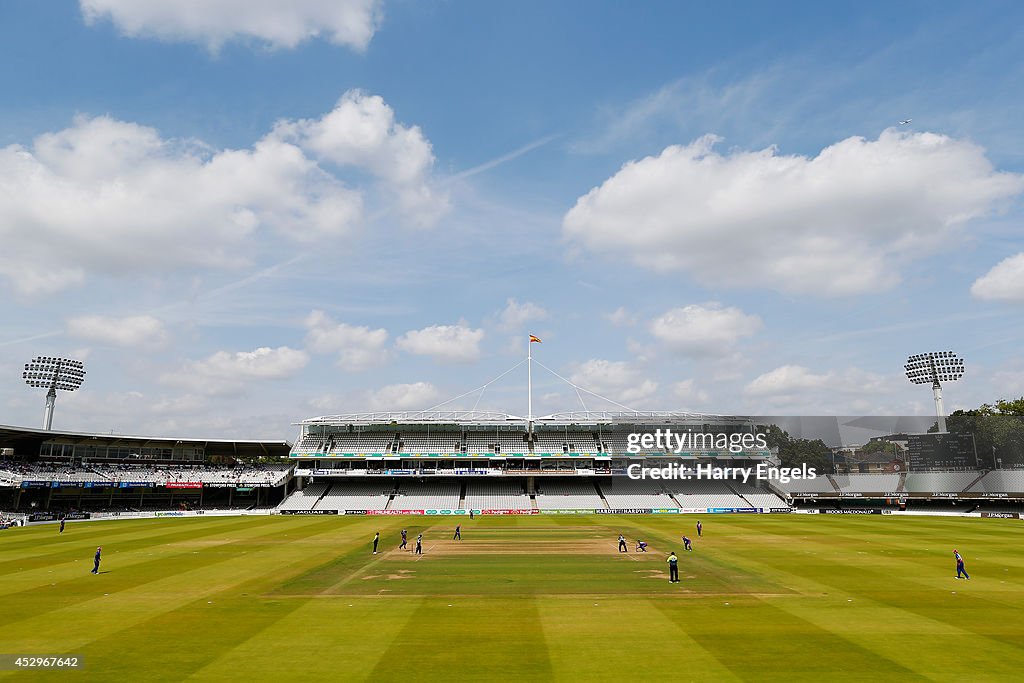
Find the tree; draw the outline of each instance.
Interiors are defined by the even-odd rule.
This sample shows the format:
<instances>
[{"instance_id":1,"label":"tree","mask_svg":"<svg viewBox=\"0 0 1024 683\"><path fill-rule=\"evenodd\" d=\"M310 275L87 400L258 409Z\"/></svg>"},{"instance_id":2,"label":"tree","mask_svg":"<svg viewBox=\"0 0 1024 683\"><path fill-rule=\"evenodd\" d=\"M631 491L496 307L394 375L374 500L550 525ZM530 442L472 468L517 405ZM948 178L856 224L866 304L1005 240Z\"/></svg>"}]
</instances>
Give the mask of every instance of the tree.
<instances>
[{"instance_id":1,"label":"tree","mask_svg":"<svg viewBox=\"0 0 1024 683\"><path fill-rule=\"evenodd\" d=\"M880 452L889 454L894 456L898 454L898 449L897 445L889 441L882 439L874 439L866 444L860 449L862 453L873 453Z\"/></svg>"},{"instance_id":2,"label":"tree","mask_svg":"<svg viewBox=\"0 0 1024 683\"><path fill-rule=\"evenodd\" d=\"M1000 399L993 404L984 403L978 409L954 411L947 419L947 429L953 433L973 434L978 457L985 466L994 466L993 459L1002 461L1002 466L1024 465L1024 397L1012 400Z\"/></svg>"},{"instance_id":3,"label":"tree","mask_svg":"<svg viewBox=\"0 0 1024 683\"><path fill-rule=\"evenodd\" d=\"M805 463L809 468L813 468L820 474L828 474L833 473L832 451L822 440L794 439L784 430L776 425L772 424L762 428L769 448L777 448L781 467L800 467Z\"/></svg>"},{"instance_id":4,"label":"tree","mask_svg":"<svg viewBox=\"0 0 1024 683\"><path fill-rule=\"evenodd\" d=\"M780 460L783 467L799 467L805 463L809 468L813 468L820 474L833 474L832 457L832 450L821 440L796 439L791 441L790 447L787 453L780 452Z\"/></svg>"}]
</instances>

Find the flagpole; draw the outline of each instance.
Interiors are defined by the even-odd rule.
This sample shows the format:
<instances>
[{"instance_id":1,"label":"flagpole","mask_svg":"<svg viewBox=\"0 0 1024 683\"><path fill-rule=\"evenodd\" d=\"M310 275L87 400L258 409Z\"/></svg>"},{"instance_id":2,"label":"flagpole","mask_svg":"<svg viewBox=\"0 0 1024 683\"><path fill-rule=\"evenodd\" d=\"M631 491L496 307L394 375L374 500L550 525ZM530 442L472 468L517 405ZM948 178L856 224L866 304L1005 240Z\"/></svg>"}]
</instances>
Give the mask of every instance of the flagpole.
<instances>
[{"instance_id":1,"label":"flagpole","mask_svg":"<svg viewBox=\"0 0 1024 683\"><path fill-rule=\"evenodd\" d=\"M532 437L533 427L532 398L532 338L528 336L528 432Z\"/></svg>"}]
</instances>

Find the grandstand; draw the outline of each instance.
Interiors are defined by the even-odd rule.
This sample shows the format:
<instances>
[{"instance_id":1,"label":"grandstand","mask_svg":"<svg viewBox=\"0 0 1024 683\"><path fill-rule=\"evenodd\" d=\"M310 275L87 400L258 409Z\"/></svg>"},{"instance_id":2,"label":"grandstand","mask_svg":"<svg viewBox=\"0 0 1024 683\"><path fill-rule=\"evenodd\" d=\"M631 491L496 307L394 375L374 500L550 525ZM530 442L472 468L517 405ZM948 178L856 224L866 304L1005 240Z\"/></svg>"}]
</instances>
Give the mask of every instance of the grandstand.
<instances>
[{"instance_id":1,"label":"grandstand","mask_svg":"<svg viewBox=\"0 0 1024 683\"><path fill-rule=\"evenodd\" d=\"M1024 491L1024 470L994 470L989 472L975 482L966 492L971 493L978 493L993 494Z\"/></svg>"},{"instance_id":2,"label":"grandstand","mask_svg":"<svg viewBox=\"0 0 1024 683\"><path fill-rule=\"evenodd\" d=\"M665 509L678 507L668 494L664 490L660 483L652 481L636 481L624 478L616 478L601 488L609 509Z\"/></svg>"},{"instance_id":3,"label":"grandstand","mask_svg":"<svg viewBox=\"0 0 1024 683\"><path fill-rule=\"evenodd\" d=\"M44 511L121 510L252 508L276 505L285 497L293 480L294 463L287 458L292 446L287 442L150 437L56 431L0 426L0 445L5 459L0 461L0 505L7 509ZM254 459L270 461L264 464L253 464Z\"/></svg>"},{"instance_id":4,"label":"grandstand","mask_svg":"<svg viewBox=\"0 0 1024 683\"><path fill-rule=\"evenodd\" d=\"M410 480L398 482L398 488L391 505L390 509L395 510L460 509L460 486L457 482L427 481L421 482Z\"/></svg>"},{"instance_id":5,"label":"grandstand","mask_svg":"<svg viewBox=\"0 0 1024 683\"><path fill-rule=\"evenodd\" d=\"M146 510L274 507L279 513L464 514L471 510L510 514L576 511L702 512L755 511L848 504L898 507L927 505L931 501L948 510L952 500L961 501L963 510L1011 508L1024 498L1024 471L967 469L902 472L856 472L764 483L737 479L633 480L625 477L630 467L673 464L726 466L779 465L770 450L715 450L701 446L674 453L656 447L630 448L630 435L670 428L675 432L751 433L756 427L744 419L682 413L626 412L562 413L536 418L532 430L524 420L504 413L437 411L433 412L355 414L314 418L300 422L296 443L158 438L47 431L0 426L0 506L11 511ZM268 462L255 464L246 460L257 457Z\"/></svg>"},{"instance_id":6,"label":"grandstand","mask_svg":"<svg viewBox=\"0 0 1024 683\"><path fill-rule=\"evenodd\" d=\"M905 482L904 490L909 493L928 493L932 492L953 493L959 493L964 491L982 476L978 471L971 470L967 471L943 472L923 472L907 473Z\"/></svg>"},{"instance_id":7,"label":"grandstand","mask_svg":"<svg viewBox=\"0 0 1024 683\"><path fill-rule=\"evenodd\" d=\"M513 510L531 510L532 506L529 496L525 493L523 480L517 479L492 481L467 481L464 503L465 509L482 510L502 509Z\"/></svg>"},{"instance_id":8,"label":"grandstand","mask_svg":"<svg viewBox=\"0 0 1024 683\"><path fill-rule=\"evenodd\" d=\"M591 481L581 480L555 479L544 479L538 486L536 497L537 508L541 510L568 510L579 509L592 510L605 508L604 502Z\"/></svg>"},{"instance_id":9,"label":"grandstand","mask_svg":"<svg viewBox=\"0 0 1024 683\"><path fill-rule=\"evenodd\" d=\"M283 511L299 511L312 510L317 503L326 492L331 485L327 483L312 483L303 489L295 492L279 505L279 509Z\"/></svg>"},{"instance_id":10,"label":"grandstand","mask_svg":"<svg viewBox=\"0 0 1024 683\"><path fill-rule=\"evenodd\" d=\"M666 488L683 509L711 509L750 508L750 504L734 492L725 481L697 480L677 481L666 482ZM783 507L781 503L766 507Z\"/></svg>"},{"instance_id":11,"label":"grandstand","mask_svg":"<svg viewBox=\"0 0 1024 683\"><path fill-rule=\"evenodd\" d=\"M297 463L294 472L299 490L309 481L335 481L357 477L373 478L395 489L386 511L464 511L472 509L514 513L555 510L678 509L670 494L654 482L633 482L624 476L630 463L654 459L692 462L760 462L771 454L766 450L715 450L710 442L674 454L663 447L630 447L629 435L669 428L677 432L753 434L755 427L744 419L686 413L598 412L560 413L534 419L533 424L511 415L482 411L434 411L413 413L364 413L313 418L303 421L290 456ZM366 502L331 489L332 508L372 512L380 507L362 507ZM748 507L752 505L725 487L717 501L710 493L707 499L718 507Z\"/></svg>"},{"instance_id":12,"label":"grandstand","mask_svg":"<svg viewBox=\"0 0 1024 683\"><path fill-rule=\"evenodd\" d=\"M371 480L372 481L344 481L330 484L330 489L322 494L321 498L316 502L314 508L320 510L332 510L340 512L347 510L385 510L394 492L394 486L389 483Z\"/></svg>"},{"instance_id":13,"label":"grandstand","mask_svg":"<svg viewBox=\"0 0 1024 683\"><path fill-rule=\"evenodd\" d=\"M778 509L786 507L786 503L780 496L768 489L757 486L737 480L725 482L729 488L744 502L746 507L766 509ZM738 505L719 505L714 507L743 507ZM714 484L716 482L699 482Z\"/></svg>"},{"instance_id":14,"label":"grandstand","mask_svg":"<svg viewBox=\"0 0 1024 683\"><path fill-rule=\"evenodd\" d=\"M825 495L837 495L839 491L831 478L827 476L820 476L812 479L792 480L786 483L778 483L777 488L785 492L791 497L803 497Z\"/></svg>"},{"instance_id":15,"label":"grandstand","mask_svg":"<svg viewBox=\"0 0 1024 683\"><path fill-rule=\"evenodd\" d=\"M852 475L830 475L831 480L840 491L851 493L869 493L882 494L899 491L901 476L897 474L854 474Z\"/></svg>"}]
</instances>

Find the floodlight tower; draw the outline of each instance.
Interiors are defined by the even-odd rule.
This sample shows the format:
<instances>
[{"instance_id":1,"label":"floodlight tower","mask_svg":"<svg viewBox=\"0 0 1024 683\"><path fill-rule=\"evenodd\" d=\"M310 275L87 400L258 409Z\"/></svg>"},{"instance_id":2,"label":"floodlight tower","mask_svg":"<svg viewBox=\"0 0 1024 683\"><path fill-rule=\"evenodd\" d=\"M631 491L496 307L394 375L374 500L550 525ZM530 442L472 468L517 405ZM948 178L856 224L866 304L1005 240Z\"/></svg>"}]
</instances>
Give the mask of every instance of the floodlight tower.
<instances>
[{"instance_id":1,"label":"floodlight tower","mask_svg":"<svg viewBox=\"0 0 1024 683\"><path fill-rule=\"evenodd\" d=\"M964 361L953 352L948 351L919 354L909 356L905 365L906 375L913 384L924 384L931 383L938 422L939 433L947 433L940 381L956 381L962 377L964 370Z\"/></svg>"},{"instance_id":2,"label":"floodlight tower","mask_svg":"<svg viewBox=\"0 0 1024 683\"><path fill-rule=\"evenodd\" d=\"M51 429L54 408L57 390L73 391L79 388L84 380L86 372L81 361L63 358L38 356L24 366L23 378L27 385L38 388L48 388L43 427L46 431Z\"/></svg>"}]
</instances>

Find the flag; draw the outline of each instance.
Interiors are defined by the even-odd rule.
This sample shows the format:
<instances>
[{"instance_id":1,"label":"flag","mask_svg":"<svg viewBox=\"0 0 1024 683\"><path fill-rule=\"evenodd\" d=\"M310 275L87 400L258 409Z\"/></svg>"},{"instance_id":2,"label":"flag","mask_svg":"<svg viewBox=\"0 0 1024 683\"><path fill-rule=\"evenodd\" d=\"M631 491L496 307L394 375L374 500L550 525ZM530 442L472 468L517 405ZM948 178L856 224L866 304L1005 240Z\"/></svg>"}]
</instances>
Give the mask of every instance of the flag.
<instances>
[{"instance_id":1,"label":"flag","mask_svg":"<svg viewBox=\"0 0 1024 683\"><path fill-rule=\"evenodd\" d=\"M529 335L529 339L530 343L536 342L537 343L542 343L541 339L533 335Z\"/></svg>"}]
</instances>

